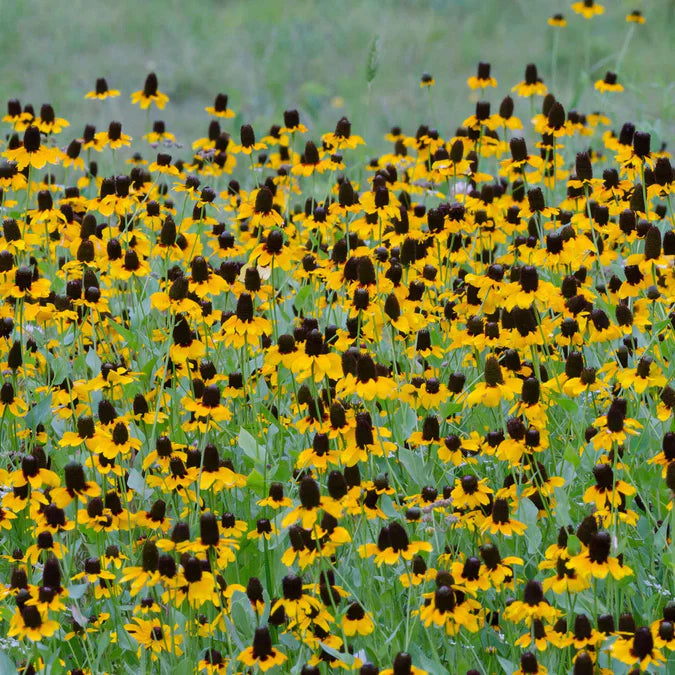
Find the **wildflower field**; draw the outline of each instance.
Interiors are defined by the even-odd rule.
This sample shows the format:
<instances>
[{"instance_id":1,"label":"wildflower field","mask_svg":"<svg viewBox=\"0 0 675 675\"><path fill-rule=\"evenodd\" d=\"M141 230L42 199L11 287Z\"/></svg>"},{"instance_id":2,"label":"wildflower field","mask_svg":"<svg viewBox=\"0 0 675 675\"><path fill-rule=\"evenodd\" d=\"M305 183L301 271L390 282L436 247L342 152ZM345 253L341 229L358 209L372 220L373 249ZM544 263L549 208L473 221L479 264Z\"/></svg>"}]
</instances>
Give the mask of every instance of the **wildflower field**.
<instances>
[{"instance_id":1,"label":"wildflower field","mask_svg":"<svg viewBox=\"0 0 675 675\"><path fill-rule=\"evenodd\" d=\"M136 91L123 89L112 68L73 96L73 119L105 120L75 129L67 109L9 98L0 123L0 674L273 673L313 674L350 671L364 675L673 673L675 669L675 556L671 540L675 491L675 363L675 223L670 142L669 87L661 87L659 104L627 76L644 57L636 46L650 13L582 0L530 28L551 40L536 60L520 63L521 81L503 82L497 62L478 61L452 100L464 113L451 120L434 71L397 75L414 96L421 119L400 110L408 125L376 129L381 51L377 38L363 52L360 104L336 96L309 115L290 101L264 124L243 116L226 92L214 91L195 117L176 119L161 69L135 71ZM337 118L329 129L312 124L328 110ZM619 33L603 42L604 21Z\"/></svg>"}]
</instances>

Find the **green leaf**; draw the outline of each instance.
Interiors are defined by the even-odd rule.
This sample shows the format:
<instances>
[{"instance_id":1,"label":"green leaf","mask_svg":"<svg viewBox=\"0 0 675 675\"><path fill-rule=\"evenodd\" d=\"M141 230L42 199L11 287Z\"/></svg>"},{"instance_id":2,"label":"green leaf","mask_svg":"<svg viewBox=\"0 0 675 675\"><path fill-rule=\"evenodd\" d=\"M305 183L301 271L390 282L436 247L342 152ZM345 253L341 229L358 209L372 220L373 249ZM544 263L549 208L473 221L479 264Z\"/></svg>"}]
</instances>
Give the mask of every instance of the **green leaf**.
<instances>
[{"instance_id":1,"label":"green leaf","mask_svg":"<svg viewBox=\"0 0 675 675\"><path fill-rule=\"evenodd\" d=\"M245 595L235 591L232 598L231 610L232 624L226 617L226 623L230 629L230 636L233 638L239 649L244 649L245 647L239 636L238 629L245 635L252 633L252 628L254 619L253 614L253 610L250 603Z\"/></svg>"},{"instance_id":2,"label":"green leaf","mask_svg":"<svg viewBox=\"0 0 675 675\"><path fill-rule=\"evenodd\" d=\"M375 34L373 37L370 44L368 56L366 64L366 82L371 83L376 77L379 67L380 56L379 39L379 35Z\"/></svg>"},{"instance_id":3,"label":"green leaf","mask_svg":"<svg viewBox=\"0 0 675 675\"><path fill-rule=\"evenodd\" d=\"M101 364L101 360L94 349L90 349L85 358L86 364L90 367L92 371L96 373L100 371Z\"/></svg>"},{"instance_id":4,"label":"green leaf","mask_svg":"<svg viewBox=\"0 0 675 675\"><path fill-rule=\"evenodd\" d=\"M77 604L73 604L70 608L71 613L74 620L82 626L86 626L88 621L87 617L84 615ZM84 584L85 586L88 584Z\"/></svg>"},{"instance_id":5,"label":"green leaf","mask_svg":"<svg viewBox=\"0 0 675 675\"><path fill-rule=\"evenodd\" d=\"M300 643L291 633L285 632L279 635L279 642L287 648L290 653L295 653L300 647Z\"/></svg>"},{"instance_id":6,"label":"green leaf","mask_svg":"<svg viewBox=\"0 0 675 675\"><path fill-rule=\"evenodd\" d=\"M312 286L303 286L296 295L293 303L296 310L300 313L308 312L313 308Z\"/></svg>"},{"instance_id":7,"label":"green leaf","mask_svg":"<svg viewBox=\"0 0 675 675\"><path fill-rule=\"evenodd\" d=\"M504 673L513 673L518 669L515 664L511 661L498 655L497 659L502 667Z\"/></svg>"},{"instance_id":8,"label":"green leaf","mask_svg":"<svg viewBox=\"0 0 675 675\"><path fill-rule=\"evenodd\" d=\"M396 519L400 515L394 506L393 502L390 496L386 495L383 495L380 501L380 506L382 510L388 518Z\"/></svg>"},{"instance_id":9,"label":"green leaf","mask_svg":"<svg viewBox=\"0 0 675 675\"><path fill-rule=\"evenodd\" d=\"M260 497L264 497L264 479L262 475L255 469L253 469L247 478L246 485L249 488Z\"/></svg>"},{"instance_id":10,"label":"green leaf","mask_svg":"<svg viewBox=\"0 0 675 675\"><path fill-rule=\"evenodd\" d=\"M351 654L345 652L341 652L333 648L322 642L319 642L323 650L335 659L336 659L350 666L354 663L354 659L355 657Z\"/></svg>"},{"instance_id":11,"label":"green leaf","mask_svg":"<svg viewBox=\"0 0 675 675\"><path fill-rule=\"evenodd\" d=\"M462 411L462 405L452 402L448 402L441 405L440 410L442 416L447 418L453 415Z\"/></svg>"},{"instance_id":12,"label":"green leaf","mask_svg":"<svg viewBox=\"0 0 675 675\"><path fill-rule=\"evenodd\" d=\"M84 583L82 584L74 584L68 587L68 591L70 599L76 600L80 599L84 594L90 584Z\"/></svg>"},{"instance_id":13,"label":"green leaf","mask_svg":"<svg viewBox=\"0 0 675 675\"><path fill-rule=\"evenodd\" d=\"M556 522L559 526L563 526L571 521L569 500L567 492L564 488L556 488L554 492L557 504L555 512L556 518Z\"/></svg>"},{"instance_id":14,"label":"green leaf","mask_svg":"<svg viewBox=\"0 0 675 675\"><path fill-rule=\"evenodd\" d=\"M577 412L579 408L579 403L567 397L563 396L556 396L552 398L555 402L555 405L559 407L568 412Z\"/></svg>"},{"instance_id":15,"label":"green leaf","mask_svg":"<svg viewBox=\"0 0 675 675\"><path fill-rule=\"evenodd\" d=\"M581 543L579 539L576 535L569 535L567 542L567 548L570 555L574 556L578 555L581 551Z\"/></svg>"},{"instance_id":16,"label":"green leaf","mask_svg":"<svg viewBox=\"0 0 675 675\"><path fill-rule=\"evenodd\" d=\"M51 396L45 396L33 407L29 410L24 419L27 428L35 429L38 424L42 423L46 425L47 419L52 417L50 412L51 402Z\"/></svg>"},{"instance_id":17,"label":"green leaf","mask_svg":"<svg viewBox=\"0 0 675 675\"><path fill-rule=\"evenodd\" d=\"M542 540L542 534L537 522L538 514L538 510L535 504L529 498L523 498L520 502L518 510L518 515L527 527L524 534L528 544L528 552L533 555L538 549Z\"/></svg>"},{"instance_id":18,"label":"green leaf","mask_svg":"<svg viewBox=\"0 0 675 675\"><path fill-rule=\"evenodd\" d=\"M581 461L577 450L570 445L566 446L563 456L565 460L575 468L577 468Z\"/></svg>"},{"instance_id":19,"label":"green leaf","mask_svg":"<svg viewBox=\"0 0 675 675\"><path fill-rule=\"evenodd\" d=\"M415 454L409 449L403 447L398 450L398 456L399 460L415 483L419 486L426 484L424 465L422 458Z\"/></svg>"},{"instance_id":20,"label":"green leaf","mask_svg":"<svg viewBox=\"0 0 675 675\"><path fill-rule=\"evenodd\" d=\"M264 464L266 452L266 449L258 443L254 437L244 428L240 427L238 438L238 442L245 455L249 457L256 464Z\"/></svg>"},{"instance_id":21,"label":"green leaf","mask_svg":"<svg viewBox=\"0 0 675 675\"><path fill-rule=\"evenodd\" d=\"M127 483L132 490L144 498L153 492L147 488L145 481L141 473L136 469L132 468L129 472L129 475Z\"/></svg>"},{"instance_id":22,"label":"green leaf","mask_svg":"<svg viewBox=\"0 0 675 675\"><path fill-rule=\"evenodd\" d=\"M128 329L124 327L120 324L111 319L108 319L108 325L114 328L117 333L124 338L125 341L135 344L137 335L133 331Z\"/></svg>"},{"instance_id":23,"label":"green leaf","mask_svg":"<svg viewBox=\"0 0 675 675\"><path fill-rule=\"evenodd\" d=\"M17 666L13 663L9 657L4 651L0 651L0 673L17 673Z\"/></svg>"},{"instance_id":24,"label":"green leaf","mask_svg":"<svg viewBox=\"0 0 675 675\"><path fill-rule=\"evenodd\" d=\"M109 657L106 653L111 641L110 632L106 631L103 631L101 637L96 641L97 653L97 663L100 663L102 658L104 664Z\"/></svg>"}]
</instances>

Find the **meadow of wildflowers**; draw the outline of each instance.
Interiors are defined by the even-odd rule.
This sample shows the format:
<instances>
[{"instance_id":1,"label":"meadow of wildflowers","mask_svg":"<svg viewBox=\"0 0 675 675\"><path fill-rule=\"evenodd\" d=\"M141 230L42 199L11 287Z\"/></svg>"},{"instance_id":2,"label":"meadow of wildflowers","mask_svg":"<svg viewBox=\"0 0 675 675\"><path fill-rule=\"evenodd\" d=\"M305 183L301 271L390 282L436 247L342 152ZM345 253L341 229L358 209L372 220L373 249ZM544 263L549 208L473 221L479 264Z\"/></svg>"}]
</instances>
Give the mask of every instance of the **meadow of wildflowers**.
<instances>
[{"instance_id":1,"label":"meadow of wildflowers","mask_svg":"<svg viewBox=\"0 0 675 675\"><path fill-rule=\"evenodd\" d=\"M137 91L119 91L111 72L92 83L81 104L144 110L145 129L130 128L123 115L73 131L66 110L9 99L0 139L0 534L0 673L321 673L349 671L370 675L672 672L675 665L675 561L671 539L675 485L675 365L675 233L669 141L602 107L621 112L621 60L640 57L627 48L648 17L628 12L612 70L587 85L599 95L599 109L580 110L557 98L541 64L522 62L523 77L501 91L498 65L481 61L466 80L467 117L445 120L433 73L409 74L434 117L412 129L384 128L386 152L369 152L361 130L342 114L332 130L316 129L292 106L265 130L238 119L227 93L215 93L194 125L189 145L177 143L160 68L139 74ZM560 30L587 31L617 9L584 0L547 21L558 51ZM378 73L378 52L374 41L365 67L368 88Z\"/></svg>"}]
</instances>

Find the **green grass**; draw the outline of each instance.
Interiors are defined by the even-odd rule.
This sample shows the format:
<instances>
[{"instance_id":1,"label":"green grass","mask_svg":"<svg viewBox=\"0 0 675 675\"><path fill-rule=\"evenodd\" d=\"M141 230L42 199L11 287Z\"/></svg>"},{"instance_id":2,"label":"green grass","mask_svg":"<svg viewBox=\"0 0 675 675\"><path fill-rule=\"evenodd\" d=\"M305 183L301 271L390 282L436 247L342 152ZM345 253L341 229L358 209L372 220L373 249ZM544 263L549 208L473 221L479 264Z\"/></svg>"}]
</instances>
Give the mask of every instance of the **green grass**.
<instances>
[{"instance_id":1,"label":"green grass","mask_svg":"<svg viewBox=\"0 0 675 675\"><path fill-rule=\"evenodd\" d=\"M658 119L672 127L675 109L671 62L666 56L675 14L674 0L611 0L602 19L589 22L572 13L569 2L433 0L345 3L299 0L281 3L269 0L198 3L150 0L139 4L123 0L111 3L76 0L63 4L32 0L20 3L3 3L0 42L3 46L3 94L38 106L49 100L62 115L66 110L72 126L67 135L79 135L88 121L103 129L112 118L123 119L130 132L139 134L144 124L143 112L130 115L129 93L141 88L148 70L157 71L161 89L172 98L168 108L150 119L162 118L184 143L193 139L208 123L203 109L220 90L229 94L238 117L231 128L248 121L261 136L286 108L297 107L316 138L345 113L368 142L379 141L386 128L398 123L411 134L421 122L435 125L448 136L473 109L465 79L474 73L479 60L491 62L500 87L488 95L494 107L523 76L524 63L535 62L550 89L553 30L545 22L554 12L564 12L569 25L561 31L556 94L566 106L575 105L584 112L604 107L617 125L635 118L659 136L669 136L658 127ZM637 26L619 75L628 91L604 104L591 85L614 67L628 28L624 15L638 7L648 17L645 25ZM102 107L82 98L102 75L124 95ZM368 95L365 65L374 38L379 37L379 68ZM436 78L432 107L418 84L424 70ZM593 33L590 77L583 69L585 31ZM527 107L521 102L517 112L526 117Z\"/></svg>"}]
</instances>

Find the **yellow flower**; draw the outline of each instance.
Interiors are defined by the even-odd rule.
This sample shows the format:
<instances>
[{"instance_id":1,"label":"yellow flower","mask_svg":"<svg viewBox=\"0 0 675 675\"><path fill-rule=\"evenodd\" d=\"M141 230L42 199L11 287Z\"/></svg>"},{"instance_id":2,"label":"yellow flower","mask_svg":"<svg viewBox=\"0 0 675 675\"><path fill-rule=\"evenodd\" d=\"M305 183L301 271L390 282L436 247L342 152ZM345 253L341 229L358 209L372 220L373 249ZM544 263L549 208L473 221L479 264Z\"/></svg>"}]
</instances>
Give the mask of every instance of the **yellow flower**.
<instances>
[{"instance_id":1,"label":"yellow flower","mask_svg":"<svg viewBox=\"0 0 675 675\"><path fill-rule=\"evenodd\" d=\"M19 639L27 639L34 642L40 641L44 638L51 637L59 628L58 622L48 619L48 612L45 610L40 610L37 606L26 604L21 608L17 608L10 622L8 633L8 637L16 637Z\"/></svg>"},{"instance_id":2,"label":"yellow flower","mask_svg":"<svg viewBox=\"0 0 675 675\"><path fill-rule=\"evenodd\" d=\"M491 66L489 63L481 62L478 65L477 75L469 77L467 81L468 86L472 89L483 89L487 87L497 87L497 80L490 75Z\"/></svg>"},{"instance_id":3,"label":"yellow flower","mask_svg":"<svg viewBox=\"0 0 675 675\"><path fill-rule=\"evenodd\" d=\"M124 627L132 638L139 644L137 655L140 659L143 648L150 653L150 657L153 662L157 661L162 652L168 652L180 657L183 652L180 646L183 640L182 634L178 633L179 627L177 623L173 626L162 624L159 618L154 618L147 620L134 616L133 623L125 624Z\"/></svg>"},{"instance_id":4,"label":"yellow flower","mask_svg":"<svg viewBox=\"0 0 675 675\"><path fill-rule=\"evenodd\" d=\"M220 92L215 98L214 106L204 108L206 112L217 117L228 118L234 117L235 113L228 108L228 96Z\"/></svg>"},{"instance_id":5,"label":"yellow flower","mask_svg":"<svg viewBox=\"0 0 675 675\"><path fill-rule=\"evenodd\" d=\"M284 219L275 206L274 201L274 196L271 191L267 186L264 186L250 194L252 200L241 204L237 218L240 220L250 220L250 224L254 227L261 226L265 228L278 227L283 227L284 223Z\"/></svg>"},{"instance_id":6,"label":"yellow flower","mask_svg":"<svg viewBox=\"0 0 675 675\"><path fill-rule=\"evenodd\" d=\"M338 122L334 133L329 133L322 136L322 141L332 150L353 149L358 145L364 144L364 140L359 136L351 134L351 123L346 117L342 117Z\"/></svg>"},{"instance_id":7,"label":"yellow flower","mask_svg":"<svg viewBox=\"0 0 675 675\"><path fill-rule=\"evenodd\" d=\"M530 64L526 66L525 75L525 79L521 82L513 87L512 90L522 97L530 97L534 95L538 95L545 96L548 90L544 83L538 75L537 69L535 64Z\"/></svg>"},{"instance_id":8,"label":"yellow flower","mask_svg":"<svg viewBox=\"0 0 675 675\"><path fill-rule=\"evenodd\" d=\"M131 100L133 104L140 104L141 109L147 109L153 103L160 109L164 108L170 98L158 90L158 81L155 73L151 72L146 79L143 90L132 93Z\"/></svg>"},{"instance_id":9,"label":"yellow flower","mask_svg":"<svg viewBox=\"0 0 675 675\"><path fill-rule=\"evenodd\" d=\"M287 656L282 653L272 646L271 637L267 625L256 629L253 640L253 645L241 652L237 658L247 666L252 667L257 665L264 673L276 665L281 665L287 660Z\"/></svg>"},{"instance_id":10,"label":"yellow flower","mask_svg":"<svg viewBox=\"0 0 675 675\"><path fill-rule=\"evenodd\" d=\"M351 603L342 619L341 624L345 634L348 638L354 635L368 635L374 631L374 624L370 616L357 601Z\"/></svg>"},{"instance_id":11,"label":"yellow flower","mask_svg":"<svg viewBox=\"0 0 675 675\"><path fill-rule=\"evenodd\" d=\"M595 503L597 509L601 510L607 507L618 507L622 502L623 496L635 494L636 489L625 482L614 478L614 473L610 464L599 464L594 467L593 471L596 481L596 485L590 487L585 491L583 499L584 503Z\"/></svg>"},{"instance_id":12,"label":"yellow flower","mask_svg":"<svg viewBox=\"0 0 675 675\"><path fill-rule=\"evenodd\" d=\"M107 98L117 97L121 93L117 90L108 88L108 84L104 78L97 78L95 89L88 92L85 96L86 99L96 99L103 100Z\"/></svg>"},{"instance_id":13,"label":"yellow flower","mask_svg":"<svg viewBox=\"0 0 675 675\"><path fill-rule=\"evenodd\" d=\"M551 621L555 620L558 616L561 613L545 599L541 583L535 580L531 580L526 583L524 588L522 601L516 600L505 608L503 612L503 617L508 620L514 622L524 621L527 625L531 625L532 621L536 619Z\"/></svg>"},{"instance_id":14,"label":"yellow flower","mask_svg":"<svg viewBox=\"0 0 675 675\"><path fill-rule=\"evenodd\" d=\"M658 668L666 659L661 651L655 647L653 635L648 627L641 627L637 629L632 637L626 638L621 637L614 642L611 649L612 656L627 665L631 665L638 664L641 671L645 670L652 664Z\"/></svg>"},{"instance_id":15,"label":"yellow flower","mask_svg":"<svg viewBox=\"0 0 675 675\"><path fill-rule=\"evenodd\" d=\"M604 79L596 81L594 86L596 90L603 92L622 92L624 88L621 84L617 82L617 78L616 73L609 71L606 74Z\"/></svg>"},{"instance_id":16,"label":"yellow flower","mask_svg":"<svg viewBox=\"0 0 675 675\"><path fill-rule=\"evenodd\" d=\"M122 123L114 121L109 124L108 132L99 132L95 134L96 145L100 148L108 146L112 149L118 149L125 146L129 146L132 139L130 136L122 132Z\"/></svg>"},{"instance_id":17,"label":"yellow flower","mask_svg":"<svg viewBox=\"0 0 675 675\"><path fill-rule=\"evenodd\" d=\"M393 661L393 668L381 670L379 675L394 675L394 673L404 673L407 675L427 675L427 671L423 670L412 665L412 660L410 654L406 652L399 652L395 657Z\"/></svg>"},{"instance_id":18,"label":"yellow flower","mask_svg":"<svg viewBox=\"0 0 675 675\"><path fill-rule=\"evenodd\" d=\"M402 558L409 561L421 551L432 552L432 545L428 542L410 542L406 530L398 523L394 522L387 526L383 526L378 537L378 543L370 543L360 546L358 550L362 558L374 556L376 564L380 566L384 563L389 565L397 563Z\"/></svg>"},{"instance_id":19,"label":"yellow flower","mask_svg":"<svg viewBox=\"0 0 675 675\"><path fill-rule=\"evenodd\" d=\"M639 24L645 24L645 18L640 10L634 10L626 16L626 21Z\"/></svg>"},{"instance_id":20,"label":"yellow flower","mask_svg":"<svg viewBox=\"0 0 675 675\"><path fill-rule=\"evenodd\" d=\"M488 531L492 534L501 533L507 536L512 536L512 534L520 535L524 533L526 526L521 522L510 518L509 511L508 500L501 498L494 500L491 516L486 516L480 530L484 532Z\"/></svg>"},{"instance_id":21,"label":"yellow flower","mask_svg":"<svg viewBox=\"0 0 675 675\"><path fill-rule=\"evenodd\" d=\"M450 494L453 501L453 506L458 509L475 509L490 503L490 495L493 491L487 484L487 478L479 480L472 474L466 474L462 478L455 481L455 486Z\"/></svg>"},{"instance_id":22,"label":"yellow flower","mask_svg":"<svg viewBox=\"0 0 675 675\"><path fill-rule=\"evenodd\" d=\"M591 576L602 579L606 578L609 574L617 580L634 574L630 568L620 563L618 559L609 555L611 547L611 539L608 532L602 531L593 534L588 545L588 549L570 559L568 565L585 577Z\"/></svg>"},{"instance_id":23,"label":"yellow flower","mask_svg":"<svg viewBox=\"0 0 675 675\"><path fill-rule=\"evenodd\" d=\"M485 382L478 383L470 393L466 396L466 405L470 407L480 403L487 407L495 407L499 405L502 400L511 401L518 392L519 394L522 389L522 380L515 378L504 378L499 363L495 357L490 356L486 359L485 366Z\"/></svg>"},{"instance_id":24,"label":"yellow flower","mask_svg":"<svg viewBox=\"0 0 675 675\"><path fill-rule=\"evenodd\" d=\"M32 125L27 127L24 133L23 143L16 148L6 150L1 154L9 160L16 163L16 167L20 171L29 165L35 169L41 169L47 164L58 164L61 157L61 151L56 147L48 147L41 144L40 131L38 127Z\"/></svg>"},{"instance_id":25,"label":"yellow flower","mask_svg":"<svg viewBox=\"0 0 675 675\"><path fill-rule=\"evenodd\" d=\"M557 27L565 27L567 24L566 20L562 14L556 14L549 18L547 22L550 26Z\"/></svg>"},{"instance_id":26,"label":"yellow flower","mask_svg":"<svg viewBox=\"0 0 675 675\"><path fill-rule=\"evenodd\" d=\"M300 481L299 490L300 504L290 511L282 520L282 527L286 527L300 520L301 524L304 529L312 529L316 523L320 511L322 510L337 519L341 517L342 513L342 509L339 504L329 497L324 497L320 495L318 483L311 477L307 476Z\"/></svg>"},{"instance_id":27,"label":"yellow flower","mask_svg":"<svg viewBox=\"0 0 675 675\"><path fill-rule=\"evenodd\" d=\"M431 74L424 72L420 79L420 87L425 88L434 86L435 82L434 78Z\"/></svg>"},{"instance_id":28,"label":"yellow flower","mask_svg":"<svg viewBox=\"0 0 675 675\"><path fill-rule=\"evenodd\" d=\"M605 10L604 6L595 3L594 0L583 0L578 2L573 3L571 7L574 12L581 15L586 19L590 19L595 16L603 14Z\"/></svg>"}]
</instances>

